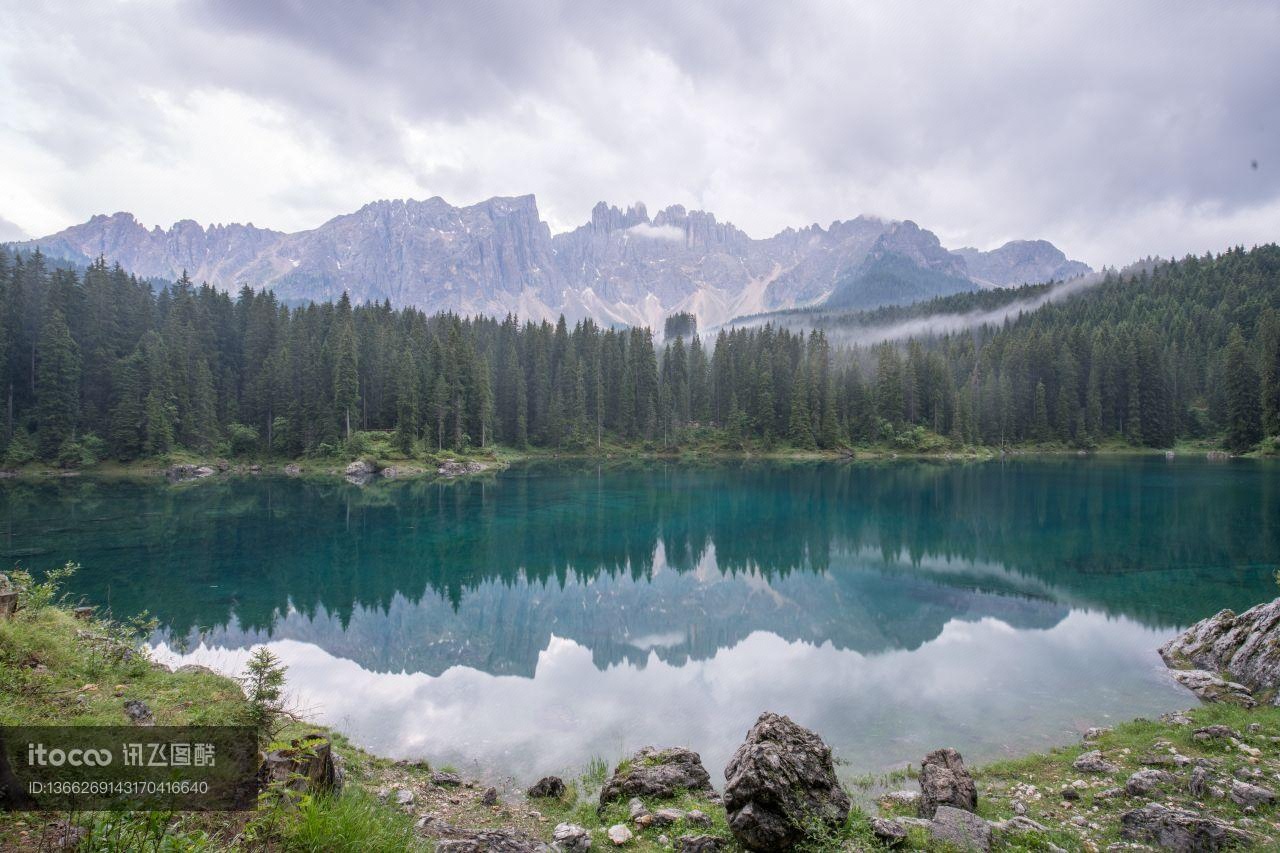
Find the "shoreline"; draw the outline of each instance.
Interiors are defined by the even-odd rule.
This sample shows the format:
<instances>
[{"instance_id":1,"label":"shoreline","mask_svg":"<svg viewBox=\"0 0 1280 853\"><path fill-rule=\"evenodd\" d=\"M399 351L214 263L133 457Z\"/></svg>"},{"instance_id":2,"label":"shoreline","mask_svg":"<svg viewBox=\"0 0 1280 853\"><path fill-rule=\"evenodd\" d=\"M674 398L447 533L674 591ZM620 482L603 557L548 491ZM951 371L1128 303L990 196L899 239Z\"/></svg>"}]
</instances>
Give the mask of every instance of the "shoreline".
<instances>
[{"instance_id":1,"label":"shoreline","mask_svg":"<svg viewBox=\"0 0 1280 853\"><path fill-rule=\"evenodd\" d=\"M1222 462L1231 459L1267 459L1276 457L1263 453L1228 454L1207 444L1178 445L1172 450L1126 446L1105 446L1088 450L1055 446L976 447L931 451L909 451L880 446L843 448L831 450L696 447L660 450L621 445L594 450L515 449L502 447L476 452L455 453L445 452L412 457L365 454L324 458L227 458L184 453L164 458L120 462L109 460L81 468L67 469L32 463L16 468L0 468L0 481L28 482L75 478L137 480L165 480L174 485L233 477L277 476L317 480L348 481L363 485L382 480L448 480L493 474L517 465L557 462L623 464L651 462L717 463L724 462L840 462L853 464L879 462L982 462L1016 458L1196 458ZM363 463L367 470L353 474L352 467Z\"/></svg>"},{"instance_id":2,"label":"shoreline","mask_svg":"<svg viewBox=\"0 0 1280 853\"><path fill-rule=\"evenodd\" d=\"M1209 768L1214 778L1250 779L1255 788L1280 775L1280 707L1209 704L1152 720L1136 719L1089 731L1076 742L966 769L977 786L975 830L984 842L966 849L1019 851L1102 850L1132 838L1121 833L1135 806L1191 808L1178 780L1185 769ZM330 742L346 781L339 792L312 791L314 805L332 823L356 819L347 812L357 806L369 832L391 833L393 846L371 843L368 849L430 850L437 844L499 835L514 847L458 847L467 850L541 850L570 825L606 850L612 846L608 833L626 827L624 849L642 851L700 850L743 851L731 832L722 797L709 789L643 798L644 813L675 815L658 824L637 820L635 800L597 806L603 784L637 766L637 757L611 756L564 778L551 796L535 797L496 768L484 768L487 783L445 764L388 759L354 744L336 727L316 725L295 716L274 739L281 742L318 733ZM0 661L15 653L48 663L13 668L10 676L43 688L10 694L0 703L0 723L21 724L35 718L52 723L129 724L121 707L140 700L159 725L236 720L248 701L237 678L197 666L170 667L154 663L149 653L120 656L115 664L102 662L101 637L112 637L109 623L80 617L52 603L0 623ZM853 801L848 820L799 849L807 851L883 850L890 846L882 832L901 832L895 847L937 852L938 819L920 818L921 756L904 756L906 770L843 782ZM255 812L228 815L170 814L168 834L203 833L215 842L209 850L259 849L240 845L246 834L289 848L313 849L301 841L296 808L265 803ZM1265 848L1280 834L1275 801L1243 802L1205 790L1193 796L1204 818ZM79 831L99 833L102 821L91 814L0 813L0 844L31 845L35 833L81 821ZM685 839L708 839L706 848L684 848ZM721 767L706 767L711 779L721 780Z\"/></svg>"}]
</instances>

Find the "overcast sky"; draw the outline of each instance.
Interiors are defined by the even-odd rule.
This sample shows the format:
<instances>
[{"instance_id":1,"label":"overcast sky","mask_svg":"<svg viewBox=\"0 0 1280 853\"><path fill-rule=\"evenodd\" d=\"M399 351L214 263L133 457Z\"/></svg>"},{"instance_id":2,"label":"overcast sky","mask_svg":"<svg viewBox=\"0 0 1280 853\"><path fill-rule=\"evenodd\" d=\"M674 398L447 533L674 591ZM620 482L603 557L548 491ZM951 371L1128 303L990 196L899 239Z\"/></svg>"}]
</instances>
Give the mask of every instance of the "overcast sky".
<instances>
[{"instance_id":1,"label":"overcast sky","mask_svg":"<svg viewBox=\"0 0 1280 853\"><path fill-rule=\"evenodd\" d=\"M556 232L581 223L597 200L704 208L760 237L780 229L866 213L915 220L949 245L988 248L1017 237L1044 237L1094 266L1280 240L1280 3L1075 0L1069 3L797 2L556 2L549 0L349 3L344 0L92 2L9 3L0 32L0 240L49 233L102 212L132 211L145 223L248 221L283 230L306 229L373 199L440 196L458 205L497 195L536 194L542 214Z\"/></svg>"}]
</instances>

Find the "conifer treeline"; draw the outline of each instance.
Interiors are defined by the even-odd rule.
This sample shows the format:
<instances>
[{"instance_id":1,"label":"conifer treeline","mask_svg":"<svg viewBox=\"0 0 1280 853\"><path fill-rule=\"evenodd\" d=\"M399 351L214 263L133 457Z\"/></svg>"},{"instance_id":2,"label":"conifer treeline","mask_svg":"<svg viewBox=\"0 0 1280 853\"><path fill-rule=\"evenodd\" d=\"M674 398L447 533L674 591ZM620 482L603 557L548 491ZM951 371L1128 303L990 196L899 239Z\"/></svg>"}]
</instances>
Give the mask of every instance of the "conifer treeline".
<instances>
[{"instance_id":1,"label":"conifer treeline","mask_svg":"<svg viewBox=\"0 0 1280 853\"><path fill-rule=\"evenodd\" d=\"M821 331L806 335L770 326L720 333L711 348L695 335L678 334L659 353L649 330L473 318L340 301L292 308L247 287L234 297L185 278L159 291L101 260L82 273L50 268L43 257L0 254L0 377L4 411L0 431L7 465L39 458L75 465L104 455L127 460L180 449L293 456L337 451L362 430L392 430L402 451L506 445L583 448L614 440L669 446L708 440L778 442L804 448L878 442L913 448L949 440L973 444L1054 441L1080 446L1115 438L1162 447L1182 436L1221 436L1235 450L1280 433L1280 251L1270 246L1170 264L1130 281L1109 280L1086 295L1047 306L1002 327L901 344L834 349Z\"/></svg>"}]
</instances>

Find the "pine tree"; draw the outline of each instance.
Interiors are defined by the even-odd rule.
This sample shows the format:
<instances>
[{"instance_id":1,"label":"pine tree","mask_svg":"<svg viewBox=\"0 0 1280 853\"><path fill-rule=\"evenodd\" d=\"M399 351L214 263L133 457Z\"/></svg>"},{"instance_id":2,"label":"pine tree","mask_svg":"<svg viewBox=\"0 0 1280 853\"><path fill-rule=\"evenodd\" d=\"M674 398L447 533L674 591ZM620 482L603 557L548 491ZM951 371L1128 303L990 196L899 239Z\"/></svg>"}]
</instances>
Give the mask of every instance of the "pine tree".
<instances>
[{"instance_id":1,"label":"pine tree","mask_svg":"<svg viewBox=\"0 0 1280 853\"><path fill-rule=\"evenodd\" d=\"M40 453L46 458L54 458L65 442L74 437L79 411L80 353L61 310L55 308L50 313L40 333L35 374L35 393Z\"/></svg>"},{"instance_id":2,"label":"pine tree","mask_svg":"<svg viewBox=\"0 0 1280 853\"><path fill-rule=\"evenodd\" d=\"M419 413L418 373L412 351L406 346L401 352L398 364L396 387L396 445L402 454L408 456L412 455L414 442L417 438Z\"/></svg>"},{"instance_id":3,"label":"pine tree","mask_svg":"<svg viewBox=\"0 0 1280 853\"><path fill-rule=\"evenodd\" d=\"M1261 437L1261 413L1258 378L1239 327L1233 326L1228 336L1224 359L1224 368L1226 388L1227 422L1225 442L1228 448L1238 452L1250 449Z\"/></svg>"},{"instance_id":4,"label":"pine tree","mask_svg":"<svg viewBox=\"0 0 1280 853\"><path fill-rule=\"evenodd\" d=\"M338 304L332 348L333 377L332 392L334 411L344 431L344 438L349 441L352 433L352 416L357 412L359 404L359 385L358 358L351 306L348 294L344 292Z\"/></svg>"}]
</instances>

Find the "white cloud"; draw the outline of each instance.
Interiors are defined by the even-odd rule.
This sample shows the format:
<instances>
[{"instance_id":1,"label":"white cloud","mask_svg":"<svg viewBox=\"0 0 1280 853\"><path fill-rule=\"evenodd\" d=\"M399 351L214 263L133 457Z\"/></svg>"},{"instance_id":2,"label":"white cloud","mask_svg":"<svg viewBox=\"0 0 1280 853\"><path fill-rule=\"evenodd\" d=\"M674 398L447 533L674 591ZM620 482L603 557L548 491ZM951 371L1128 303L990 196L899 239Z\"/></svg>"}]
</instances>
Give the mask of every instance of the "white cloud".
<instances>
[{"instance_id":1,"label":"white cloud","mask_svg":"<svg viewBox=\"0 0 1280 853\"><path fill-rule=\"evenodd\" d=\"M952 245L992 246L1017 237L1043 237L1092 264L1122 264L1147 253L1179 254L1272 240L1280 233L1280 102L1271 95L1280 66L1271 35L1280 27L1280 6L1256 0L1201 6L1141 2L1014 6L989 0L958 6L808 2L731 7L664 0L621 7L507 0L427 6L396 0L371 8L324 0L306 5L159 0L90 4L16 4L0 34L0 211L29 233L47 233L97 213L128 209L147 222L240 220L287 230L306 229L374 198L441 195L455 203L532 192L555 231L581 224L597 200L637 199L705 208L761 237L785 227L869 213L916 220Z\"/></svg>"},{"instance_id":2,"label":"white cloud","mask_svg":"<svg viewBox=\"0 0 1280 853\"><path fill-rule=\"evenodd\" d=\"M683 229L673 225L653 225L645 223L638 223L625 230L628 235L642 238L663 240L673 242L683 242L685 235Z\"/></svg>"}]
</instances>

